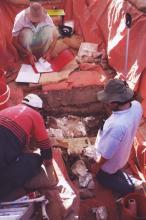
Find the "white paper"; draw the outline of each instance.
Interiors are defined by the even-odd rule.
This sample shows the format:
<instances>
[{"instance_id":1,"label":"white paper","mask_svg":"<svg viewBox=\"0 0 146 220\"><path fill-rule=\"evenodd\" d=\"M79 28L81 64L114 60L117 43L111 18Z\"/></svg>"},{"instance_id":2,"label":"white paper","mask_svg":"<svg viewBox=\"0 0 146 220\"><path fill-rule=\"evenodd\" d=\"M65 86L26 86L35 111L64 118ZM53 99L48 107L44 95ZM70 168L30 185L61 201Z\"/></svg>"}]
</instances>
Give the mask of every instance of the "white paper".
<instances>
[{"instance_id":1,"label":"white paper","mask_svg":"<svg viewBox=\"0 0 146 220\"><path fill-rule=\"evenodd\" d=\"M20 216L18 215L13 216L9 215L10 216L6 215L8 216L0 216L0 220L20 220Z\"/></svg>"},{"instance_id":2,"label":"white paper","mask_svg":"<svg viewBox=\"0 0 146 220\"><path fill-rule=\"evenodd\" d=\"M20 69L17 77L15 81L17 82L32 83L38 83L40 78L40 73L35 73L31 65L23 64L22 65Z\"/></svg>"},{"instance_id":3,"label":"white paper","mask_svg":"<svg viewBox=\"0 0 146 220\"><path fill-rule=\"evenodd\" d=\"M97 52L98 44L87 42L82 42L79 49L78 54L79 57L86 56L92 56L93 53Z\"/></svg>"},{"instance_id":4,"label":"white paper","mask_svg":"<svg viewBox=\"0 0 146 220\"><path fill-rule=\"evenodd\" d=\"M38 83L40 78L40 73L44 73L44 72L46 73L51 72L53 71L51 67L51 64L43 58L41 57L36 63L35 61L35 66L38 72L37 74L33 69L31 65L27 64L22 64L22 65L19 72L17 77L15 81L17 82L32 83Z\"/></svg>"},{"instance_id":5,"label":"white paper","mask_svg":"<svg viewBox=\"0 0 146 220\"><path fill-rule=\"evenodd\" d=\"M51 64L43 58L42 57L38 60L39 61L35 63L35 66L39 73L44 72L52 72L53 71L51 67Z\"/></svg>"}]
</instances>

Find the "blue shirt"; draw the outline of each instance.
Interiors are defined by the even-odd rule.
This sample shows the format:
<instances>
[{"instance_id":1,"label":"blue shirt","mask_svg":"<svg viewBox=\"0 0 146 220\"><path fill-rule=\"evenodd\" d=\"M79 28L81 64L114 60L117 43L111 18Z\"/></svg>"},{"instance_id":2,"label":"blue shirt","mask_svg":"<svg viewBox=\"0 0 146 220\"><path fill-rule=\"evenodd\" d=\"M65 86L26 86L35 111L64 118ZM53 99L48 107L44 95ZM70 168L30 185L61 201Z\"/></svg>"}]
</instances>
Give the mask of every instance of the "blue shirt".
<instances>
[{"instance_id":1,"label":"blue shirt","mask_svg":"<svg viewBox=\"0 0 146 220\"><path fill-rule=\"evenodd\" d=\"M136 132L141 120L142 116L142 108L140 103L136 101L132 101L131 104L132 104L130 108L122 111L117 111L113 112L111 116L106 120L102 131L100 129L99 131L96 139L95 146L97 150L97 155L101 154L99 155L108 160L102 165L101 169L106 172L112 174L114 173L125 166L129 158L131 149Z\"/></svg>"}]
</instances>

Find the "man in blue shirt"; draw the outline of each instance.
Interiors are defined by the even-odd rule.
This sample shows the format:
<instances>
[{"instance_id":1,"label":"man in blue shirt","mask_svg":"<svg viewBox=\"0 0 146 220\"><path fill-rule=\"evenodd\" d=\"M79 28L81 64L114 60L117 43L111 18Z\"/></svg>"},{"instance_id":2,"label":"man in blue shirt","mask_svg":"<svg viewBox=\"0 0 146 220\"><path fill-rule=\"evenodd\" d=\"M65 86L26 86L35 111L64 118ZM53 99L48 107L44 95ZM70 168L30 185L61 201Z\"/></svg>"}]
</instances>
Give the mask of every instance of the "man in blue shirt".
<instances>
[{"instance_id":1,"label":"man in blue shirt","mask_svg":"<svg viewBox=\"0 0 146 220\"><path fill-rule=\"evenodd\" d=\"M97 96L99 100L108 105L108 107L112 110L112 114L110 116L105 122L103 128L99 130L96 140L95 146L97 150L97 157L96 164L97 178L100 183L105 186L123 195L134 191L134 184L132 180L126 173L122 172L123 167L125 166L128 161L130 154L133 142L133 140L142 117L142 107L140 103L136 100L132 101L134 93L128 86L125 82L119 79L114 79L109 81L105 86L104 90L98 92Z\"/></svg>"}]
</instances>

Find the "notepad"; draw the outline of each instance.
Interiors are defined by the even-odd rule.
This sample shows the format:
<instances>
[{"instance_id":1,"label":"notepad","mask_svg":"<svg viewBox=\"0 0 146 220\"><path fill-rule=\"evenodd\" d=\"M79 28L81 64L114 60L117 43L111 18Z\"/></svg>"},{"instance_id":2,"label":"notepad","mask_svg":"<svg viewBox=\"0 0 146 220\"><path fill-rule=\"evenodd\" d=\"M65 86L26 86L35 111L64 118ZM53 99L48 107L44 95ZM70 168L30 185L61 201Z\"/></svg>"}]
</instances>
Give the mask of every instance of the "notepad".
<instances>
[{"instance_id":1,"label":"notepad","mask_svg":"<svg viewBox=\"0 0 146 220\"><path fill-rule=\"evenodd\" d=\"M41 57L38 61L38 62L35 63L35 66L37 70L39 73L48 72L52 72L53 71L51 65L48 61Z\"/></svg>"},{"instance_id":2,"label":"notepad","mask_svg":"<svg viewBox=\"0 0 146 220\"><path fill-rule=\"evenodd\" d=\"M37 71L37 73L36 73L31 65L27 64L22 64L21 68L20 69L17 77L15 81L17 82L32 83L38 83L40 78L40 74L43 73L48 73L53 71L50 63L43 58L42 57L37 61L39 62L35 62L35 67Z\"/></svg>"},{"instance_id":3,"label":"notepad","mask_svg":"<svg viewBox=\"0 0 146 220\"><path fill-rule=\"evenodd\" d=\"M97 52L98 46L98 44L89 42L82 42L78 51L78 55L79 57L86 56L92 56L93 54L93 53Z\"/></svg>"},{"instance_id":4,"label":"notepad","mask_svg":"<svg viewBox=\"0 0 146 220\"><path fill-rule=\"evenodd\" d=\"M16 82L31 83L38 83L40 78L40 73L35 73L31 65L26 64L22 64L17 77L15 80Z\"/></svg>"}]
</instances>

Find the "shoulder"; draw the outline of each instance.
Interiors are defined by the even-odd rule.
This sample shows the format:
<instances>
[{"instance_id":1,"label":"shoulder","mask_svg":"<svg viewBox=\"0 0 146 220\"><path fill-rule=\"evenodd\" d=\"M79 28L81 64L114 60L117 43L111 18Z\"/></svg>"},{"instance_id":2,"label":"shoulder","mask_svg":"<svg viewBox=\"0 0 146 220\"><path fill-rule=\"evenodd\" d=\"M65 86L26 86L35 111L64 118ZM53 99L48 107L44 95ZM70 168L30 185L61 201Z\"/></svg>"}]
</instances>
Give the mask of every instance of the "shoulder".
<instances>
[{"instance_id":1,"label":"shoulder","mask_svg":"<svg viewBox=\"0 0 146 220\"><path fill-rule=\"evenodd\" d=\"M143 110L141 103L135 100L131 102L132 106L131 106L134 111L137 112L141 112L142 114Z\"/></svg>"},{"instance_id":2,"label":"shoulder","mask_svg":"<svg viewBox=\"0 0 146 220\"><path fill-rule=\"evenodd\" d=\"M25 13L26 9L23 10L16 15L15 20L22 19L25 17Z\"/></svg>"},{"instance_id":3,"label":"shoulder","mask_svg":"<svg viewBox=\"0 0 146 220\"><path fill-rule=\"evenodd\" d=\"M131 102L133 106L138 106L142 108L141 103L139 101L135 100Z\"/></svg>"},{"instance_id":4,"label":"shoulder","mask_svg":"<svg viewBox=\"0 0 146 220\"><path fill-rule=\"evenodd\" d=\"M34 122L33 123L38 125L39 123L39 125L44 124L44 121L42 116L38 111L33 108L30 107L26 105L24 105L24 107L25 115L30 118L32 118L30 119Z\"/></svg>"},{"instance_id":5,"label":"shoulder","mask_svg":"<svg viewBox=\"0 0 146 220\"><path fill-rule=\"evenodd\" d=\"M28 112L32 112L30 113L39 117L43 117L41 115L36 109L29 106L25 105L27 107L25 107Z\"/></svg>"},{"instance_id":6,"label":"shoulder","mask_svg":"<svg viewBox=\"0 0 146 220\"><path fill-rule=\"evenodd\" d=\"M53 21L51 17L48 15L47 16L45 20L45 23L53 27L55 26Z\"/></svg>"},{"instance_id":7,"label":"shoulder","mask_svg":"<svg viewBox=\"0 0 146 220\"><path fill-rule=\"evenodd\" d=\"M23 108L24 111L29 112L32 114L36 115L41 116L39 112L33 108L24 103L20 103L22 104L18 104L17 107L22 108Z\"/></svg>"}]
</instances>

